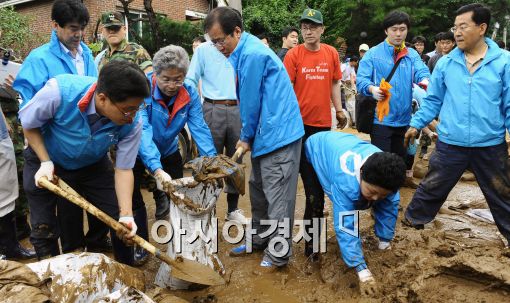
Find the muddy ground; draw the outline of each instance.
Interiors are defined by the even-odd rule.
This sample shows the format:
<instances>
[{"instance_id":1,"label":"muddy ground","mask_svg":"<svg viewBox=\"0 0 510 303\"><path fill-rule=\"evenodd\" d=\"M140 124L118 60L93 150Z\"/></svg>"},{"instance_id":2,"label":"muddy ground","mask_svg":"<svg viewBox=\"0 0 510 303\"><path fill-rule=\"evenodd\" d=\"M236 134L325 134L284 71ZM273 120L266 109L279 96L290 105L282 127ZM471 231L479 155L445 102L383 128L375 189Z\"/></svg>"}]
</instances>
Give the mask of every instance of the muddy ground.
<instances>
[{"instance_id":1,"label":"muddy ground","mask_svg":"<svg viewBox=\"0 0 510 303\"><path fill-rule=\"evenodd\" d=\"M274 273L263 273L258 269L262 255L257 252L244 257L231 258L226 254L233 246L219 238L218 255L226 269L225 285L205 288L200 290L176 291L157 288L153 283L160 261L153 256L140 268L145 275L146 293L159 303L182 302L242 302L251 303L274 302L484 302L510 302L510 251L504 249L504 243L494 224L482 217L488 206L476 182L459 182L451 193L436 220L426 225L424 230L417 230L401 225L402 212L411 200L414 190L405 187L401 191L401 207L395 238L390 251L377 251L377 238L373 234L373 221L368 210L360 214L360 234L363 239L363 248L368 265L378 283L379 293L373 298L361 298L356 272L344 266L332 227L331 204L327 198L326 209L329 213L327 233L327 252L321 254L320 265L313 265L303 256L303 242L293 245L294 255L287 267ZM304 190L300 179L298 186L295 219L302 218L305 204ZM150 228L154 222L155 207L151 192L143 191L144 197L148 210ZM217 202L218 223L220 228L224 225L226 198L223 193ZM250 216L249 194L240 198L240 207ZM249 158L245 156L247 180L251 169ZM164 251L167 247L155 243L151 237L151 242ZM24 239L23 244L29 246L28 239Z\"/></svg>"},{"instance_id":2,"label":"muddy ground","mask_svg":"<svg viewBox=\"0 0 510 303\"><path fill-rule=\"evenodd\" d=\"M360 215L360 226L366 260L378 283L379 293L376 297L367 299L360 296L357 274L343 264L332 226L332 217L328 219L327 252L321 255L320 266L312 266L303 255L303 242L294 246L294 255L290 263L285 269L272 273L261 273L258 268L261 258L261 253L254 253L245 257L231 258L226 253L234 246L219 239L219 255L226 269L226 285L191 291L175 291L154 289L153 281L160 262L153 257L142 268L146 276L147 286L156 302L178 302L171 298L164 299L167 293L191 302L363 302L510 302L510 258L505 255L504 244L494 224L485 222L477 216L468 215L474 209L486 209L487 205L476 182L459 182L450 195L436 220L426 226L424 230L416 230L403 226L400 221L404 210L399 211L396 235L390 251L377 251L377 241L372 230L373 221L367 211ZM302 218L304 211L304 189L299 181L295 217ZM223 226L226 209L226 199L223 193L217 203L218 223ZM145 192L145 199L151 219L149 225L153 224L154 204L151 194ZM401 192L403 209L408 205L414 191L405 187ZM250 211L249 198L246 194L240 201L240 206L249 217ZM245 156L247 178L251 167ZM331 205L328 199L326 208L331 215Z\"/></svg>"}]
</instances>

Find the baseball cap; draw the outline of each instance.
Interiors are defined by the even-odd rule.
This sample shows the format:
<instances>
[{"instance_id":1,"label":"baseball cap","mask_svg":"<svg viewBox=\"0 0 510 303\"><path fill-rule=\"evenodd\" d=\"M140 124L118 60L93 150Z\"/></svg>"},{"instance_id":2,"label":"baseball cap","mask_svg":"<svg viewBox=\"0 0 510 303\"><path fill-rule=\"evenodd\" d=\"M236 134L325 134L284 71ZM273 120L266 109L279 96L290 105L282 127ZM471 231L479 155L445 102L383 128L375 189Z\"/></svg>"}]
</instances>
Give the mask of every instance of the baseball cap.
<instances>
[{"instance_id":1,"label":"baseball cap","mask_svg":"<svg viewBox=\"0 0 510 303\"><path fill-rule=\"evenodd\" d=\"M125 25L124 22L124 18L122 14L118 12L107 12L102 14L101 19L101 23L102 23L104 27L117 26L121 26Z\"/></svg>"},{"instance_id":2,"label":"baseball cap","mask_svg":"<svg viewBox=\"0 0 510 303\"><path fill-rule=\"evenodd\" d=\"M369 50L369 46L366 44L361 44L359 47L359 51L365 51L365 52Z\"/></svg>"},{"instance_id":3,"label":"baseball cap","mask_svg":"<svg viewBox=\"0 0 510 303\"><path fill-rule=\"evenodd\" d=\"M320 11L308 8L304 10L300 20L300 22L303 21L308 20L318 24L323 24L323 17L321 12Z\"/></svg>"}]
</instances>

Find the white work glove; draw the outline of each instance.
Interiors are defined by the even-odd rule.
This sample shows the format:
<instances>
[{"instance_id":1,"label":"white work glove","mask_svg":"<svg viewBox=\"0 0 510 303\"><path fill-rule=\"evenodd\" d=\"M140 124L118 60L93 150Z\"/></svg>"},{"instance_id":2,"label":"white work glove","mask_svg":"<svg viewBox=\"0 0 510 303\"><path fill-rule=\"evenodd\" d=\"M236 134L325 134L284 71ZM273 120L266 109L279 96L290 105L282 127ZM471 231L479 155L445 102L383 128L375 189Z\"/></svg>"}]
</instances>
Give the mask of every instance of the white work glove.
<instances>
[{"instance_id":1,"label":"white work glove","mask_svg":"<svg viewBox=\"0 0 510 303\"><path fill-rule=\"evenodd\" d=\"M372 274L368 268L366 269L364 269L358 272L357 272L359 279L361 283L374 282L375 282L375 280L372 275Z\"/></svg>"},{"instance_id":2,"label":"white work glove","mask_svg":"<svg viewBox=\"0 0 510 303\"><path fill-rule=\"evenodd\" d=\"M163 187L163 183L166 182L170 182L172 179L170 175L163 170L161 169L157 169L154 175L155 179L156 179L157 189L160 190L164 191Z\"/></svg>"},{"instance_id":3,"label":"white work glove","mask_svg":"<svg viewBox=\"0 0 510 303\"><path fill-rule=\"evenodd\" d=\"M137 231L137 226L134 220L133 216L123 216L119 218L118 222L121 223L129 229L132 231L126 236L131 237L135 236Z\"/></svg>"},{"instance_id":4,"label":"white work glove","mask_svg":"<svg viewBox=\"0 0 510 303\"><path fill-rule=\"evenodd\" d=\"M383 241L379 241L378 248L380 250L389 250L391 249L391 245L390 242Z\"/></svg>"},{"instance_id":5,"label":"white work glove","mask_svg":"<svg viewBox=\"0 0 510 303\"><path fill-rule=\"evenodd\" d=\"M375 86L372 86L370 92L371 92L374 99L378 100L378 101L383 99L384 98L384 94L380 88Z\"/></svg>"},{"instance_id":6,"label":"white work glove","mask_svg":"<svg viewBox=\"0 0 510 303\"><path fill-rule=\"evenodd\" d=\"M38 180L42 177L47 177L48 181L53 181L54 177L54 165L52 161L48 160L49 161L45 161L41 162L39 170L36 173L34 177L36 186L39 187Z\"/></svg>"}]
</instances>

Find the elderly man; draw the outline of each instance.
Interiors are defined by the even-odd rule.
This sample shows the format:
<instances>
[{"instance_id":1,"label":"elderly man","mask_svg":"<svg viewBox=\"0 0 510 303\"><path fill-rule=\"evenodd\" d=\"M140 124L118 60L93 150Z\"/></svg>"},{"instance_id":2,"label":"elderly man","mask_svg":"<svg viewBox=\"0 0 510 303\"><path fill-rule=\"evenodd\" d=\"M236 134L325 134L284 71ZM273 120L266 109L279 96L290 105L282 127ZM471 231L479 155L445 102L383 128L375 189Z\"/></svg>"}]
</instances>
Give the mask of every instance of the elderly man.
<instances>
[{"instance_id":1,"label":"elderly man","mask_svg":"<svg viewBox=\"0 0 510 303\"><path fill-rule=\"evenodd\" d=\"M152 71L152 65L151 58L147 51L141 46L135 43L126 41L126 27L124 23L124 18L121 13L115 12L107 12L101 15L101 22L103 26L102 35L107 43L108 47L96 56L95 63L99 71L104 65L112 60L122 59L136 63L146 73Z\"/></svg>"},{"instance_id":2,"label":"elderly man","mask_svg":"<svg viewBox=\"0 0 510 303\"><path fill-rule=\"evenodd\" d=\"M240 137L236 147L241 147L246 151L251 151L252 171L249 184L250 199L253 219L252 226L255 231L250 244L256 249L264 250L264 255L260 266L269 270L286 265L292 253L292 227L294 214L301 143L301 138L304 134L303 125L296 97L287 73L281 61L272 50L264 46L257 37L243 31L243 22L239 12L229 7L218 7L210 12L206 18L204 26L213 43L224 56L228 57L236 73L236 85L242 125ZM245 244L231 250L232 255L246 254L250 249ZM270 220L273 224L280 223L276 230L264 233L270 226L262 226L261 220ZM262 233L270 235L262 238ZM278 237L279 232L286 237Z\"/></svg>"}]
</instances>

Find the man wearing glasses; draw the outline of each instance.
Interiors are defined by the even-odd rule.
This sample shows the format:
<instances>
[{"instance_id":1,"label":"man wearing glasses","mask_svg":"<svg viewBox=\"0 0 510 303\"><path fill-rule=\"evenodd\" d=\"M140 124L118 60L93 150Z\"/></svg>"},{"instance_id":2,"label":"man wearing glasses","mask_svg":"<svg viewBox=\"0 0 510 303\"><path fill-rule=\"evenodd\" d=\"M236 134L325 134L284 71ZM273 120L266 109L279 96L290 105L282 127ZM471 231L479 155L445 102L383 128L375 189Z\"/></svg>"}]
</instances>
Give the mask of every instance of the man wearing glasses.
<instances>
[{"instance_id":1,"label":"man wearing glasses","mask_svg":"<svg viewBox=\"0 0 510 303\"><path fill-rule=\"evenodd\" d=\"M342 77L338 52L331 46L320 42L321 36L324 32L323 18L320 11L308 8L304 10L300 21L301 33L304 43L289 50L284 60L284 64L294 88L299 104L301 115L303 120L305 133L302 147L299 171L304 185L306 200L304 219L312 221L312 218L322 218L324 206L324 192L312 166L305 157L304 144L311 135L319 132L331 130L332 121L331 108L331 102L335 109L339 128L343 128L347 122L342 107L340 92L340 85ZM309 257L314 253L312 247L313 239L305 242L305 256ZM308 230L311 226L307 226L307 233L312 235ZM318 254L315 254L313 259L317 260Z\"/></svg>"},{"instance_id":2,"label":"man wearing glasses","mask_svg":"<svg viewBox=\"0 0 510 303\"><path fill-rule=\"evenodd\" d=\"M508 148L505 139L506 131L510 129L510 56L508 52L501 50L495 42L485 36L490 25L491 14L488 8L480 4L470 4L460 8L456 13L455 23L453 27L457 48L439 60L431 79L428 94L421 106L410 122L410 127L405 136L406 141L414 140L418 132L439 115L440 122L437 128L438 139L436 149L430 158L429 171L419 186L405 213L405 223L416 228L423 228L423 225L433 220L450 192L466 169L471 169L484 195L499 230L506 239L510 241L510 173Z\"/></svg>"},{"instance_id":3,"label":"man wearing glasses","mask_svg":"<svg viewBox=\"0 0 510 303\"><path fill-rule=\"evenodd\" d=\"M264 255L260 264L263 270L271 271L287 264L292 253L292 232L301 146L301 139L304 134L302 121L297 100L287 73L281 61L272 50L264 46L257 37L243 31L242 17L238 11L229 7L218 7L211 11L205 19L204 28L220 52L229 59L235 71L236 89L239 100L241 123L242 127L240 137L236 147L241 147L246 151L251 151L252 172L249 183L249 188L252 216L252 226L256 233L252 236L251 246L241 245L231 250L230 255L239 255L250 253L252 247L257 250L264 250ZM276 230L268 230L271 226L261 220L271 220L280 224Z\"/></svg>"},{"instance_id":4,"label":"man wearing glasses","mask_svg":"<svg viewBox=\"0 0 510 303\"><path fill-rule=\"evenodd\" d=\"M122 14L118 12L107 12L101 15L101 22L103 26L102 35L106 42L108 47L96 56L95 63L99 72L104 65L112 60L121 59L136 63L146 74L152 70L152 63L151 58L147 51L141 46L135 43L126 41L126 27L124 23L124 18Z\"/></svg>"},{"instance_id":5,"label":"man wearing glasses","mask_svg":"<svg viewBox=\"0 0 510 303\"><path fill-rule=\"evenodd\" d=\"M136 64L129 62L122 62L115 60L106 65L98 78L73 75L60 75L47 81L46 85L20 110L19 115L29 147L25 151L24 183L31 212L31 222L35 228L30 238L39 259L59 255L58 237L60 233L64 253L82 249L87 244L83 232L83 210L75 205L39 186L38 182L43 176L54 183L59 176L80 194L88 199L95 206L131 229L131 233L115 236L115 230L110 228L115 260L133 266L133 249L125 246L120 240L128 241L137 231L132 211L133 175L132 169L135 163L142 132L142 122L137 113L144 98L151 94L146 77ZM108 148L114 144L118 145L117 158L114 169L107 155ZM56 217L54 200L58 201L58 212ZM41 233L42 225L47 234Z\"/></svg>"},{"instance_id":6,"label":"man wearing glasses","mask_svg":"<svg viewBox=\"0 0 510 303\"><path fill-rule=\"evenodd\" d=\"M21 108L29 102L34 96L46 83L50 79L62 74L73 74L83 76L97 77L98 72L90 49L82 40L85 28L89 21L89 12L83 3L78 0L58 0L53 3L51 15L53 29L50 42L33 50L25 60L13 84L13 88L19 93L22 100ZM108 229L104 224L90 215L88 216L89 228L86 238L87 250L98 252L111 251L112 245L107 235ZM58 237L58 235L50 234L47 226L35 226L31 223L32 231L31 237L42 238ZM44 257L49 254L50 248L46 249L40 257L41 250L37 253L39 258ZM66 241L61 242L64 251L69 251ZM54 199L52 203L57 203Z\"/></svg>"}]
</instances>

